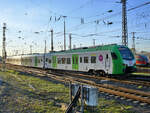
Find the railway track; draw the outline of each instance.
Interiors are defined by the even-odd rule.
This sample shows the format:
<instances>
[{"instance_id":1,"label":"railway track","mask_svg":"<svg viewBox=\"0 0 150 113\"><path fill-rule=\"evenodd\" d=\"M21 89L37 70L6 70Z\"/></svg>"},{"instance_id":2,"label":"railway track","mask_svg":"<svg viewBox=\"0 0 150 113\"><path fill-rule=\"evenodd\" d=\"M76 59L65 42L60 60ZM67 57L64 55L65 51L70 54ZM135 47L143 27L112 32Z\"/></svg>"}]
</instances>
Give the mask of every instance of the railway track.
<instances>
[{"instance_id":1,"label":"railway track","mask_svg":"<svg viewBox=\"0 0 150 113\"><path fill-rule=\"evenodd\" d=\"M150 67L139 67L138 65L137 69L137 73L138 72L150 73Z\"/></svg>"},{"instance_id":2,"label":"railway track","mask_svg":"<svg viewBox=\"0 0 150 113\"><path fill-rule=\"evenodd\" d=\"M126 84L138 85L139 87L139 85L142 86L150 87L150 82L145 81L141 81L137 80L139 81L135 80L130 80L125 78L121 79L113 78L103 77L95 75L90 75L78 73L63 72L60 73L65 74L67 74L72 76L83 77L86 79L86 78L98 80L106 80L111 81L118 82Z\"/></svg>"},{"instance_id":3,"label":"railway track","mask_svg":"<svg viewBox=\"0 0 150 113\"><path fill-rule=\"evenodd\" d=\"M125 88L124 87L120 87L108 84L97 84L96 82L83 78L77 77L79 76L86 77L89 75L80 74L76 74L76 76L73 76L73 74L65 73L48 73L48 71L40 69L30 68L23 67L17 66L8 66L9 69L11 69L22 72L33 74L35 74L39 76L43 76L47 77L63 82L69 82L82 84L94 86L98 88L100 92L103 92L118 96L123 97L127 99L133 99L131 100L141 101L139 102L150 104L150 92L145 92L137 90ZM130 81L126 81L109 78L101 77L89 76L89 78L94 78L104 80L113 80L117 82L130 83L128 82ZM131 81L130 82L132 84L140 85L142 84L144 85L145 83L144 81L144 84L139 82L140 83L138 83ZM148 81L146 86L148 86L149 88L150 83L149 85Z\"/></svg>"}]
</instances>

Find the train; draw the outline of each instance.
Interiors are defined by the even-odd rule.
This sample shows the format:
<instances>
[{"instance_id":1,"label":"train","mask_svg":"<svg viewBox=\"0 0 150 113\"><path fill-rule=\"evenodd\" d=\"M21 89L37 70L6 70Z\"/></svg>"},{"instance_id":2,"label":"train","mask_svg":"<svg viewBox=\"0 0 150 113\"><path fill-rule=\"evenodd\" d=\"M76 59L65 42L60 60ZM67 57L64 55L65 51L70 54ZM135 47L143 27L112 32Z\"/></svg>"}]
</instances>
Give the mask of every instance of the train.
<instances>
[{"instance_id":1,"label":"train","mask_svg":"<svg viewBox=\"0 0 150 113\"><path fill-rule=\"evenodd\" d=\"M110 45L97 46L93 47L87 47L79 48L63 51L56 51L47 53L39 54L22 55L14 56L8 56L6 62L11 64L24 66L31 67L41 68L53 70L65 70L72 71L96 73L100 75L102 74L103 75L107 74L112 75L121 75L126 73L130 73L136 71L135 59L133 54L128 47L121 45L114 44L110 44Z\"/></svg>"},{"instance_id":2,"label":"train","mask_svg":"<svg viewBox=\"0 0 150 113\"><path fill-rule=\"evenodd\" d=\"M135 55L136 63L137 66L148 66L149 64L149 60L147 56L146 55L142 55L138 54L140 55Z\"/></svg>"}]
</instances>

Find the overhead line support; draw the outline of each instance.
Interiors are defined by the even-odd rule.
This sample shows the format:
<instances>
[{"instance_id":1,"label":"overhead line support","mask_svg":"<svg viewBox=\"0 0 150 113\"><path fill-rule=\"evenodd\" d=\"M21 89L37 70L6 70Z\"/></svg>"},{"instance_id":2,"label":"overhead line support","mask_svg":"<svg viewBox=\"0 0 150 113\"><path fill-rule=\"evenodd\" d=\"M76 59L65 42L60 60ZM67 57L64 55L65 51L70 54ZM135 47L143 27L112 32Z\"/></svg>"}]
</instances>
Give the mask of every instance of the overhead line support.
<instances>
[{"instance_id":1,"label":"overhead line support","mask_svg":"<svg viewBox=\"0 0 150 113\"><path fill-rule=\"evenodd\" d=\"M128 35L127 22L127 17L126 4L126 0L121 0L122 6L122 45L128 46Z\"/></svg>"}]
</instances>

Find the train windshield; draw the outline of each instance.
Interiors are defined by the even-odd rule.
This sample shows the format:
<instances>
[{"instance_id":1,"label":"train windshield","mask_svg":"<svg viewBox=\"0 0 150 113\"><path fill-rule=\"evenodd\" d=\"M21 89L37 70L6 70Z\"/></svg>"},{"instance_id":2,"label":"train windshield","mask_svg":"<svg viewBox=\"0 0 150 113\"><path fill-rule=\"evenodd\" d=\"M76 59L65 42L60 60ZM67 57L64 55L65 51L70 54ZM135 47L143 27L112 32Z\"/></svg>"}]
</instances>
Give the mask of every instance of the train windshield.
<instances>
[{"instance_id":1,"label":"train windshield","mask_svg":"<svg viewBox=\"0 0 150 113\"><path fill-rule=\"evenodd\" d=\"M123 59L130 60L134 59L132 52L127 48L122 47L120 48L119 49L119 50Z\"/></svg>"}]
</instances>

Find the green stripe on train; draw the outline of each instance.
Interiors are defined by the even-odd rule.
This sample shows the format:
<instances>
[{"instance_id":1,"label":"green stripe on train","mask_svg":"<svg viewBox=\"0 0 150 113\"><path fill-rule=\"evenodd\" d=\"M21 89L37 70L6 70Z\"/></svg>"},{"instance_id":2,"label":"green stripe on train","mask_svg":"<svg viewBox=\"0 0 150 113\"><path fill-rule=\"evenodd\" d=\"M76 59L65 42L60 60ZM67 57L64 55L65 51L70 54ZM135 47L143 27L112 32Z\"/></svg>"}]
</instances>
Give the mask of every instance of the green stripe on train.
<instances>
[{"instance_id":1,"label":"green stripe on train","mask_svg":"<svg viewBox=\"0 0 150 113\"><path fill-rule=\"evenodd\" d=\"M38 64L38 60L36 55L34 61L34 66L36 66L37 68Z\"/></svg>"},{"instance_id":2,"label":"green stripe on train","mask_svg":"<svg viewBox=\"0 0 150 113\"><path fill-rule=\"evenodd\" d=\"M56 56L52 56L52 64L53 68L57 68L57 57Z\"/></svg>"},{"instance_id":3,"label":"green stripe on train","mask_svg":"<svg viewBox=\"0 0 150 113\"><path fill-rule=\"evenodd\" d=\"M78 70L79 68L79 55L75 54L73 55L72 56L72 69L74 70Z\"/></svg>"}]
</instances>

